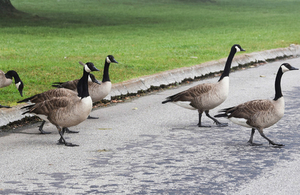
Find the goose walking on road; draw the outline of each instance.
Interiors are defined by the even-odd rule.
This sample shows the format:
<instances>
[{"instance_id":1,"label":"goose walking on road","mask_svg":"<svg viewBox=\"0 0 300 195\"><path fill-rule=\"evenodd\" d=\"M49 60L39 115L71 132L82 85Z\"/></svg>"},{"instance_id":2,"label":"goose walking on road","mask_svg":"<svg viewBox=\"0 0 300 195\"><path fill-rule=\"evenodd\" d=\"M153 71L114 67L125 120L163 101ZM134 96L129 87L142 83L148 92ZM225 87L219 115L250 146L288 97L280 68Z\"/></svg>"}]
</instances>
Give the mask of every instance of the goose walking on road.
<instances>
[{"instance_id":1,"label":"goose walking on road","mask_svg":"<svg viewBox=\"0 0 300 195\"><path fill-rule=\"evenodd\" d=\"M69 95L61 97L49 97L49 99L43 101L38 103L23 107L22 109L26 109L28 110L22 114L31 113L38 115L46 117L52 124L56 126L60 135L59 143L64 144L67 146L78 146L71 143L66 142L63 136L65 130L64 128L73 126L77 125L82 122L87 118L90 113L92 109L92 100L89 94L88 87L88 77L91 71L99 71L92 63L89 62L84 65L82 78L78 81L77 88L78 93L67 89L54 89L57 90L66 90L70 91ZM36 95L32 98L37 97Z\"/></svg>"},{"instance_id":2,"label":"goose walking on road","mask_svg":"<svg viewBox=\"0 0 300 195\"><path fill-rule=\"evenodd\" d=\"M226 99L228 95L229 89L229 75L233 58L236 53L240 51L245 51L240 45L236 44L232 46L226 62L223 73L217 83L206 83L197 85L186 90L166 98L168 99L162 102L164 104L168 102L172 102L182 107L194 110L198 110L199 121L198 124L199 127L211 127L209 126L204 126L201 120L203 111L206 115L206 116L213 120L218 126L227 126L227 123L222 123L217 120L209 115L209 110L213 109L223 103Z\"/></svg>"},{"instance_id":3,"label":"goose walking on road","mask_svg":"<svg viewBox=\"0 0 300 195\"><path fill-rule=\"evenodd\" d=\"M271 144L277 146L284 146L283 144L279 144L275 143L265 136L263 129L267 128L273 125L279 121L283 117L284 113L284 100L281 89L281 80L283 73L284 73L290 70L299 70L296 68L287 63L284 63L279 67L275 81L275 96L273 100L264 99L262 100L255 100L246 102L237 106L232 107L221 110L222 114L217 115L214 117L225 117L237 124L243 126L247 127L252 128L251 134L250 138L248 142L251 145L262 145L253 143L253 137L256 129L260 134L261 136L267 140Z\"/></svg>"},{"instance_id":4,"label":"goose walking on road","mask_svg":"<svg viewBox=\"0 0 300 195\"><path fill-rule=\"evenodd\" d=\"M1 69L0 71L0 88L6 87L12 84L12 80L14 77L15 83L15 84L21 96L23 97L23 91L24 85L16 71L12 70L11 70L6 73L4 73ZM0 105L0 108L9 108L11 107L7 106Z\"/></svg>"}]
</instances>

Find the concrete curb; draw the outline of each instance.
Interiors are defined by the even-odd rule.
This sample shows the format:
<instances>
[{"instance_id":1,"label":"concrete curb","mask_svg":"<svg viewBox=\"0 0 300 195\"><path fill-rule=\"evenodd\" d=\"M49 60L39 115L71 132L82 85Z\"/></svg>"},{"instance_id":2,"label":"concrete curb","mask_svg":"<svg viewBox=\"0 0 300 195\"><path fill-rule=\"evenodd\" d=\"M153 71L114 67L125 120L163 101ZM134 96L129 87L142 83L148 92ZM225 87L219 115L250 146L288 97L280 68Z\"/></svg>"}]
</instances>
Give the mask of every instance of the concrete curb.
<instances>
[{"instance_id":1,"label":"concrete curb","mask_svg":"<svg viewBox=\"0 0 300 195\"><path fill-rule=\"evenodd\" d=\"M145 76L120 83L113 84L111 92L108 96L103 99L109 100L113 97L124 95L133 94L150 89L152 87L159 87L162 85L167 85L176 83L180 83L186 79L192 79L203 76L208 74L222 71L227 58L224 58L219 60L207 62L197 65L190 67L185 67L177 69L167 71L159 73L153 75ZM253 52L253 53L235 56L232 63L232 68L237 67L240 65L245 65L254 63L265 62L287 57L300 57L300 45L295 45L293 44L289 46L291 47L274 49L260 52ZM20 107L25 106L24 105L19 105L9 109L4 108L0 109L0 127L4 126L10 123L23 119L25 116L21 114Z\"/></svg>"}]
</instances>

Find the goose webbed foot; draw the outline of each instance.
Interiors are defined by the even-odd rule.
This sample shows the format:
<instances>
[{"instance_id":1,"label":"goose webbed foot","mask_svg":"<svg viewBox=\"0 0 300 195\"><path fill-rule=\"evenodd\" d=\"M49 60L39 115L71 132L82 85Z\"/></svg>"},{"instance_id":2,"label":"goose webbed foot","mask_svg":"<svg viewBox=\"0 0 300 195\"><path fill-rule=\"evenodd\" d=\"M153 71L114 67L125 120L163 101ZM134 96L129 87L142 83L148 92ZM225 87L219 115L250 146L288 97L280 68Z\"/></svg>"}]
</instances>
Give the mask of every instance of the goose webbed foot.
<instances>
[{"instance_id":1,"label":"goose webbed foot","mask_svg":"<svg viewBox=\"0 0 300 195\"><path fill-rule=\"evenodd\" d=\"M228 126L228 123L215 122L218 127L224 127Z\"/></svg>"},{"instance_id":2,"label":"goose webbed foot","mask_svg":"<svg viewBox=\"0 0 300 195\"><path fill-rule=\"evenodd\" d=\"M260 144L254 143L250 141L246 142L251 146L260 146L264 144Z\"/></svg>"},{"instance_id":3,"label":"goose webbed foot","mask_svg":"<svg viewBox=\"0 0 300 195\"><path fill-rule=\"evenodd\" d=\"M209 128L212 126L208 125L203 125L199 123L198 124L197 123L198 127L202 127Z\"/></svg>"},{"instance_id":4,"label":"goose webbed foot","mask_svg":"<svg viewBox=\"0 0 300 195\"><path fill-rule=\"evenodd\" d=\"M271 144L275 147L282 147L286 145L283 144L279 144L272 142L274 141L269 141L269 144Z\"/></svg>"},{"instance_id":5,"label":"goose webbed foot","mask_svg":"<svg viewBox=\"0 0 300 195\"><path fill-rule=\"evenodd\" d=\"M79 131L74 131L70 130L66 127L64 127L63 130L64 132L69 133L79 133Z\"/></svg>"},{"instance_id":6,"label":"goose webbed foot","mask_svg":"<svg viewBox=\"0 0 300 195\"><path fill-rule=\"evenodd\" d=\"M63 133L60 133L61 136L59 140L58 139L58 144L60 145L64 144L63 145L70 147L78 146L80 145L69 143L71 142L66 142L62 135L63 135L64 131L61 132Z\"/></svg>"},{"instance_id":7,"label":"goose webbed foot","mask_svg":"<svg viewBox=\"0 0 300 195\"><path fill-rule=\"evenodd\" d=\"M39 130L41 134L51 134L51 132L47 132L43 130L43 127L46 121L43 121L41 125L39 126Z\"/></svg>"},{"instance_id":8,"label":"goose webbed foot","mask_svg":"<svg viewBox=\"0 0 300 195\"><path fill-rule=\"evenodd\" d=\"M99 119L99 117L94 117L89 115L87 119Z\"/></svg>"},{"instance_id":9,"label":"goose webbed foot","mask_svg":"<svg viewBox=\"0 0 300 195\"><path fill-rule=\"evenodd\" d=\"M63 139L61 137L58 141L58 145L64 145L70 147L78 146L80 145L69 143L71 142L67 142Z\"/></svg>"}]
</instances>

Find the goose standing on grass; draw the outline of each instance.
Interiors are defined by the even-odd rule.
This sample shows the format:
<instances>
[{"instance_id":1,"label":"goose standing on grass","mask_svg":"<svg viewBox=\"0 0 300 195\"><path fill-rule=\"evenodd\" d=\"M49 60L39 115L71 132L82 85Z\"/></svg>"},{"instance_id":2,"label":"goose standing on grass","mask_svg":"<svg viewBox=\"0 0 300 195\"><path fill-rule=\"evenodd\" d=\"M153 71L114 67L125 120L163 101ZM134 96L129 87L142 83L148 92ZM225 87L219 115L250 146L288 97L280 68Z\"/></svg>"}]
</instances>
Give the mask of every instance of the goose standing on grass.
<instances>
[{"instance_id":1,"label":"goose standing on grass","mask_svg":"<svg viewBox=\"0 0 300 195\"><path fill-rule=\"evenodd\" d=\"M225 117L237 124L243 126L247 127L252 128L251 134L250 138L248 142L251 145L263 145L261 144L257 144L253 143L253 138L256 128L261 136L267 140L268 140L270 144L277 146L285 146L282 144L277 144L272 141L265 136L263 132L263 129L267 128L273 125L279 121L283 117L284 113L284 100L281 89L281 80L283 73L284 73L290 70L299 70L287 63L283 63L279 68L276 76L275 83L275 96L273 100L263 99L265 100L255 100L246 102L237 106L228 108L221 110L222 114L217 115L214 117Z\"/></svg>"},{"instance_id":2,"label":"goose standing on grass","mask_svg":"<svg viewBox=\"0 0 300 195\"><path fill-rule=\"evenodd\" d=\"M118 63L112 55L108 55L105 60L105 63L103 73L103 77L101 85L98 84L94 82L89 83L89 92L93 102L97 102L101 100L107 96L110 92L111 90L112 84L109 77L109 69L110 63ZM60 83L54 83L53 87L61 87L76 91L78 90L72 85L70 84L74 81L68 81L70 82ZM90 116L87 118L92 119L97 119L100 117L94 117Z\"/></svg>"},{"instance_id":3,"label":"goose standing on grass","mask_svg":"<svg viewBox=\"0 0 300 195\"><path fill-rule=\"evenodd\" d=\"M227 126L227 123L221 123L217 120L209 115L209 110L210 110L218 106L225 101L228 95L229 87L229 75L233 58L236 53L240 51L245 51L240 45L236 44L232 46L226 62L223 73L217 83L206 83L197 85L186 90L166 98L168 99L162 102L164 104L168 102L172 102L182 107L194 110L197 109L199 114L199 118L198 127L211 127L202 125L201 119L202 117L202 113L205 112L206 116L213 120L218 126Z\"/></svg>"},{"instance_id":4,"label":"goose standing on grass","mask_svg":"<svg viewBox=\"0 0 300 195\"><path fill-rule=\"evenodd\" d=\"M12 84L12 80L14 77L15 83L15 84L21 96L23 97L22 91L23 92L24 85L16 71L12 70L11 70L6 73L4 73L1 69L0 71L0 88L6 87ZM4 106L0 105L0 108L11 108L8 106Z\"/></svg>"},{"instance_id":5,"label":"goose standing on grass","mask_svg":"<svg viewBox=\"0 0 300 195\"><path fill-rule=\"evenodd\" d=\"M88 77L91 71L99 71L94 65L94 64L89 62L84 65L82 78L78 81L77 88L78 93L67 89L53 89L56 90L67 90L71 92L68 96L60 97L50 97L46 100L39 103L34 104L27 106L22 107L22 109L28 109L22 114L31 113L41 116L42 115L46 117L52 124L56 126L60 135L59 143L68 146L79 146L74 144L66 142L63 136L65 128L77 125L82 122L87 118L90 113L92 109L92 100L89 94L88 87Z\"/></svg>"}]
</instances>

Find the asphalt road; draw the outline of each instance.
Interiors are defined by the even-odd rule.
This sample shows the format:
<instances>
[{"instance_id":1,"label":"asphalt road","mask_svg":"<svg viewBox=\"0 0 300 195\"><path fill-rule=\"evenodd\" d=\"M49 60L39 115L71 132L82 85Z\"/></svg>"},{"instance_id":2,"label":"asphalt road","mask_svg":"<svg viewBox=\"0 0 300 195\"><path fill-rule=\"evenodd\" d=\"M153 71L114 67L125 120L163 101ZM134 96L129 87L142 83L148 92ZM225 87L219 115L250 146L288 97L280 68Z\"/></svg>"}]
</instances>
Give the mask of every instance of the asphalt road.
<instances>
[{"instance_id":1,"label":"asphalt road","mask_svg":"<svg viewBox=\"0 0 300 195\"><path fill-rule=\"evenodd\" d=\"M207 79L181 86L177 88L165 90L134 99L128 102L94 110L91 115L101 117L97 120L87 120L79 125L69 129L81 131L79 134L66 134L67 141L81 145L77 147L67 147L55 144L59 138L56 128L52 124L45 125L45 130L53 133L49 135L40 135L37 128L38 124L31 125L14 131L0 138L0 194L156 194L298 194L300 179L300 136L299 113L300 101L300 71L291 71L283 74L282 89L286 102L286 109L285 116L275 125L265 130L265 135L275 142L285 144L285 147L277 148L272 146L256 132L254 136L254 142L264 144L260 146L248 146L247 142L250 136L250 129L238 126L230 122L228 127L216 127L211 120L204 116L203 122L212 128L197 128L198 116L197 111L188 110L171 103L160 104L166 97L203 82L217 82L218 78ZM281 61L278 61L261 66L230 73L230 93L228 99L220 106L211 111L211 115L216 115L217 110L255 99L274 98L274 89L275 75L281 63L288 62L293 66L300 68L300 58ZM226 118L221 120L226 123Z\"/></svg>"}]
</instances>

